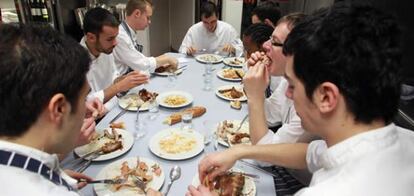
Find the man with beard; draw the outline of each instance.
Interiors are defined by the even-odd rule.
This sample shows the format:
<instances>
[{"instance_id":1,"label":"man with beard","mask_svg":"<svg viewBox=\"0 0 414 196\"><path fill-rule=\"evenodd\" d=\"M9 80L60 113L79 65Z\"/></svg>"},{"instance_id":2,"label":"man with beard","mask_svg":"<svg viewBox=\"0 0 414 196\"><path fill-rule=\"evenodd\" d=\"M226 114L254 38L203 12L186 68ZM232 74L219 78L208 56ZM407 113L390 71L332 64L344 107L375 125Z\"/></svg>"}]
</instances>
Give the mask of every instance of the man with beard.
<instances>
[{"instance_id":1,"label":"man with beard","mask_svg":"<svg viewBox=\"0 0 414 196\"><path fill-rule=\"evenodd\" d=\"M117 43L116 38L118 34L118 29L119 23L117 20L109 11L102 8L95 8L88 11L85 16L84 23L84 31L85 35L81 40L80 44L85 47L88 51L92 60L89 71L87 74L87 79L92 91L87 98L96 97L105 104L106 109L111 109L116 103L115 95L120 92L124 92L138 85L148 82L148 76L138 71L133 71L124 76L119 77L120 75L116 70L114 58L112 52ZM112 83L115 79L116 83Z\"/></svg>"}]
</instances>

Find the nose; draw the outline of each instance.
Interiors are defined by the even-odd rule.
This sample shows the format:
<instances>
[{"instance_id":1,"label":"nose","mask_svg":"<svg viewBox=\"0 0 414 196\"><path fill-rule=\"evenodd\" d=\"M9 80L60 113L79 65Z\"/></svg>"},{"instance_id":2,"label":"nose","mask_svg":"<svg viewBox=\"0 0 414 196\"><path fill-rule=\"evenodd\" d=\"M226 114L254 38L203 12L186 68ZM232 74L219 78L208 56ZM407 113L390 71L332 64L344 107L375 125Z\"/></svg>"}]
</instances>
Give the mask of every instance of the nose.
<instances>
[{"instance_id":1,"label":"nose","mask_svg":"<svg viewBox=\"0 0 414 196\"><path fill-rule=\"evenodd\" d=\"M266 52L269 51L271 46L270 39L268 40L267 41L262 44L264 45L262 45L264 49Z\"/></svg>"}]
</instances>

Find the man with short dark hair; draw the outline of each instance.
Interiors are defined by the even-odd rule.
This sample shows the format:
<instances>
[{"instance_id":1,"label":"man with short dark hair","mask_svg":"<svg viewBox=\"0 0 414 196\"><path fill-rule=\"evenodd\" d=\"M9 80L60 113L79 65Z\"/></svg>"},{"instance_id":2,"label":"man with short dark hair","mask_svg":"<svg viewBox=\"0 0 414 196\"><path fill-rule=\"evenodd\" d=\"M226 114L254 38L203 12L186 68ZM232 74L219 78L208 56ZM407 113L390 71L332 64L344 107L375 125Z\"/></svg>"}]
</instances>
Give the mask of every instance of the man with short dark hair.
<instances>
[{"instance_id":1,"label":"man with short dark hair","mask_svg":"<svg viewBox=\"0 0 414 196\"><path fill-rule=\"evenodd\" d=\"M253 10L251 14L252 14L251 20L252 24L261 23L263 23L275 28L278 21L281 17L281 13L278 6L276 2L270 1L266 1L258 6L254 9Z\"/></svg>"},{"instance_id":2,"label":"man with short dark hair","mask_svg":"<svg viewBox=\"0 0 414 196\"><path fill-rule=\"evenodd\" d=\"M124 92L141 84L148 82L148 76L140 71L134 71L129 73L121 78L117 79L120 76L116 68L112 52L117 44L116 38L118 34L118 29L119 23L115 17L107 10L102 8L97 7L90 10L85 14L84 23L84 31L85 35L81 40L80 44L87 49L92 60L90 67L90 69L87 74L87 79L91 89L90 97L95 97L105 104L106 109L109 110L116 105L117 101L115 97L116 93ZM118 80L114 83L115 78Z\"/></svg>"},{"instance_id":3,"label":"man with short dark hair","mask_svg":"<svg viewBox=\"0 0 414 196\"><path fill-rule=\"evenodd\" d=\"M414 191L414 132L398 127L391 122L397 112L401 85L398 73L401 63L399 28L394 19L383 13L370 7L338 3L328 9L319 10L293 29L284 43L283 50L287 57L285 76L289 84L286 94L294 103L297 112L306 131L319 136L324 139L314 141L309 144L279 144L255 146L236 146L225 151L209 155L200 162L199 169L200 178L204 179L208 171L214 170L208 175L210 180L227 170L239 159L252 158L291 168L307 168L314 173L309 187L300 190L294 195L366 195L387 196L391 195L410 196ZM191 186L190 191L196 195L201 191L208 192L203 186L197 190ZM257 65L251 68L260 71L265 71L265 65Z\"/></svg>"},{"instance_id":4,"label":"man with short dark hair","mask_svg":"<svg viewBox=\"0 0 414 196\"><path fill-rule=\"evenodd\" d=\"M239 55L243 52L243 48L241 40L239 38L237 31L229 24L225 22L218 20L218 17L216 5L209 1L202 4L200 11L202 21L195 24L190 27L185 36L179 49L179 52L189 55L193 55L198 52L207 52L212 53L217 52L221 52L226 54Z\"/></svg>"},{"instance_id":5,"label":"man with short dark hair","mask_svg":"<svg viewBox=\"0 0 414 196\"><path fill-rule=\"evenodd\" d=\"M61 34L47 26L15 26L4 24L0 26L0 151L0 182L1 186L0 195L79 195L76 191L77 180L70 177L59 167L59 161L56 154L66 154L74 148L78 139L83 119L85 115L85 101L89 88L86 78L90 60L86 51L75 41ZM78 173L70 173L72 177L90 179L86 176Z\"/></svg>"},{"instance_id":6,"label":"man with short dark hair","mask_svg":"<svg viewBox=\"0 0 414 196\"><path fill-rule=\"evenodd\" d=\"M146 57L143 53L143 47L136 39L136 31L143 30L151 23L151 17L153 13L153 7L152 0L128 0L126 7L126 18L119 26L119 34L117 38L118 45L114 50L115 63L120 74L128 73L131 70L139 70L144 71L148 74L154 72L156 68L161 67L169 67L167 66L177 67L178 63L176 58L166 55L161 55L157 57Z\"/></svg>"},{"instance_id":7,"label":"man with short dark hair","mask_svg":"<svg viewBox=\"0 0 414 196\"><path fill-rule=\"evenodd\" d=\"M260 23L256 23L258 24L253 24L248 27L243 33L242 41L243 41L244 52L244 56L246 60L249 59L251 54L257 51L261 52L264 51L263 44L263 43L267 41L271 35L274 29L268 25Z\"/></svg>"}]
</instances>

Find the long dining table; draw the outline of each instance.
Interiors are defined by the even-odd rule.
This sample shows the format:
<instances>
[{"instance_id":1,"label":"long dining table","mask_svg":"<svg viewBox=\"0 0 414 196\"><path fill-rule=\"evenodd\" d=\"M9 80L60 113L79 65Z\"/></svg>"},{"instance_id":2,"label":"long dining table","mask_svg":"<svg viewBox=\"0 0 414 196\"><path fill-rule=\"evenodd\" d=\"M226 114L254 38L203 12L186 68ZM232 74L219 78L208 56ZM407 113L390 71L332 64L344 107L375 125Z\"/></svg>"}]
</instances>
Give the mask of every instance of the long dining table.
<instances>
[{"instance_id":1,"label":"long dining table","mask_svg":"<svg viewBox=\"0 0 414 196\"><path fill-rule=\"evenodd\" d=\"M213 64L212 90L209 91L203 90L204 82L203 77L204 69L204 65L193 58L182 54L172 53L166 53L178 58L180 63L179 67L187 65L183 72L177 76L173 85L167 77L152 75L149 83L131 90L131 92L137 92L140 88L145 88L149 91L153 92L162 93L174 90L184 91L190 93L193 97L193 102L190 106L204 106L207 110L205 114L192 120L194 131L205 129L203 122L207 121L215 123L225 120L241 120L248 113L247 102L242 103L242 108L237 110L230 107L229 101L222 99L215 95L215 89L220 86L238 83L223 80L215 76L216 72L224 67L223 63ZM156 119L151 120L145 116L150 115L148 111L140 113L141 117L145 122L146 135L142 138L136 140L130 150L121 156L105 161L93 161L91 165L84 171L85 174L95 178L98 173L107 165L114 161L123 159L129 157L144 157L155 161L159 163L165 175L165 180L163 185L160 189L161 193L165 191L170 180L169 177L170 170L175 164L181 167L181 176L172 186L169 195L179 196L183 195L187 192L187 188L192 182L194 177L198 171L198 162L208 153L214 151L213 142L206 146L202 152L195 156L184 160L168 160L157 156L150 151L148 146L151 138L158 132L172 127L179 128L180 123L171 126L162 122L172 113L182 110L184 108L175 109L165 108L160 106ZM237 162L235 166L245 172L259 175L260 178L255 180L256 191L256 195L275 195L275 190L272 176L267 173L241 163ZM123 110L118 104L97 124L96 129L101 130L109 127L110 121ZM124 122L126 130L131 132L135 131L135 124L136 112L132 112L128 111L115 122ZM83 195L96 195L92 185L88 185L79 191ZM73 152L65 158L64 162L68 162L76 157ZM219 151L227 148L219 145L218 150Z\"/></svg>"}]
</instances>

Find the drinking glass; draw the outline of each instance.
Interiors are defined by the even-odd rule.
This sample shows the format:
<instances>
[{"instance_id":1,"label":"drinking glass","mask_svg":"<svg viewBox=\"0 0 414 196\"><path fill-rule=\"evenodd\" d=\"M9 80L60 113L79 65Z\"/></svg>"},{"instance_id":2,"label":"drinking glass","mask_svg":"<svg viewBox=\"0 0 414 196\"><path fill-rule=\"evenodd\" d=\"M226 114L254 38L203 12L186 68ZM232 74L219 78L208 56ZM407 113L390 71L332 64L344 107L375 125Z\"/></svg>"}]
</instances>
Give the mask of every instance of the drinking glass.
<instances>
[{"instance_id":1,"label":"drinking glass","mask_svg":"<svg viewBox=\"0 0 414 196\"><path fill-rule=\"evenodd\" d=\"M192 120L193 116L192 112L184 112L181 117L182 119L181 126L181 130L191 130L193 127Z\"/></svg>"},{"instance_id":2,"label":"drinking glass","mask_svg":"<svg viewBox=\"0 0 414 196\"><path fill-rule=\"evenodd\" d=\"M145 123L141 118L140 112L138 107L136 114L135 126L135 130L133 134L133 135L136 141L137 140L145 136L146 134L146 125Z\"/></svg>"},{"instance_id":3,"label":"drinking glass","mask_svg":"<svg viewBox=\"0 0 414 196\"><path fill-rule=\"evenodd\" d=\"M149 107L149 112L148 119L151 120L155 120L158 116L159 109L159 105L157 101L155 100L151 101L149 103L148 109Z\"/></svg>"},{"instance_id":4,"label":"drinking glass","mask_svg":"<svg viewBox=\"0 0 414 196\"><path fill-rule=\"evenodd\" d=\"M213 74L213 70L212 66L213 67L211 63L206 63L205 65L204 63L204 68L205 68L203 76L204 78L204 85L203 90L208 91L212 90L212 84Z\"/></svg>"}]
</instances>

